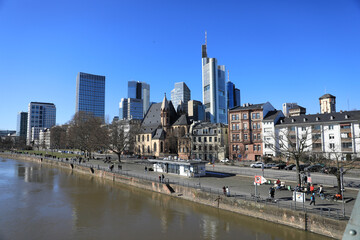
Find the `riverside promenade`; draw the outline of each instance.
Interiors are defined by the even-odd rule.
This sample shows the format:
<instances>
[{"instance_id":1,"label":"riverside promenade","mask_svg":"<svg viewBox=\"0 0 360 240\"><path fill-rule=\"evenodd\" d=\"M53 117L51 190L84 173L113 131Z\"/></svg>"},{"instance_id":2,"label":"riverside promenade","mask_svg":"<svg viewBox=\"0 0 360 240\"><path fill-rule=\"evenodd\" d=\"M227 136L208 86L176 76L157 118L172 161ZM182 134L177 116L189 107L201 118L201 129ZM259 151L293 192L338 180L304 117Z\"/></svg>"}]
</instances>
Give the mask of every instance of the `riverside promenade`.
<instances>
[{"instance_id":1,"label":"riverside promenade","mask_svg":"<svg viewBox=\"0 0 360 240\"><path fill-rule=\"evenodd\" d=\"M304 203L296 203L292 201L292 191L284 190L274 192L276 201L267 201L268 197L268 192L270 185L262 185L257 187L258 197L254 196L255 190L253 177L230 174L217 174L199 178L192 178L184 177L173 174L160 173L149 171L145 171L145 167L150 168L153 166L145 160L127 159L123 159L119 169L117 162L105 163L104 160L92 160L79 163L79 160L48 158L40 156L21 154L8 154L0 153L0 157L14 159L36 161L57 166L70 167L77 171L111 179L117 181L124 182L123 179L131 185L171 195L175 197L182 198L207 205L216 206L226 210L232 211L274 222L276 222L314 232L335 238L340 238L352 210L357 194L357 190L346 189L345 217L342 213L343 206L341 202L316 199L316 206L310 206L308 201ZM230 196L228 197L223 195L223 186L228 186L230 190ZM164 182L159 183L159 175L165 175ZM325 187L326 193L335 190L330 187ZM289 182L285 184L294 187L295 183ZM212 170L217 171L216 164ZM114 165L112 170L108 167ZM311 197L307 196L307 201Z\"/></svg>"}]
</instances>

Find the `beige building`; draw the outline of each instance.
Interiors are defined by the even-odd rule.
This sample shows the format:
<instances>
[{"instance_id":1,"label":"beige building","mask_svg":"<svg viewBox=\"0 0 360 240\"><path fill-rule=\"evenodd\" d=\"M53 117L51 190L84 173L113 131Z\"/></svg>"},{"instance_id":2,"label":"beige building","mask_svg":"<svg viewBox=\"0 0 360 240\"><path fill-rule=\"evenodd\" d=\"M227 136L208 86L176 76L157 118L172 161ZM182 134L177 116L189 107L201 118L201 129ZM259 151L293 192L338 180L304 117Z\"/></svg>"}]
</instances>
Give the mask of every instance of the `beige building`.
<instances>
[{"instance_id":1,"label":"beige building","mask_svg":"<svg viewBox=\"0 0 360 240\"><path fill-rule=\"evenodd\" d=\"M336 97L330 94L325 94L319 98L320 108L320 112L321 114L328 113L336 112Z\"/></svg>"}]
</instances>

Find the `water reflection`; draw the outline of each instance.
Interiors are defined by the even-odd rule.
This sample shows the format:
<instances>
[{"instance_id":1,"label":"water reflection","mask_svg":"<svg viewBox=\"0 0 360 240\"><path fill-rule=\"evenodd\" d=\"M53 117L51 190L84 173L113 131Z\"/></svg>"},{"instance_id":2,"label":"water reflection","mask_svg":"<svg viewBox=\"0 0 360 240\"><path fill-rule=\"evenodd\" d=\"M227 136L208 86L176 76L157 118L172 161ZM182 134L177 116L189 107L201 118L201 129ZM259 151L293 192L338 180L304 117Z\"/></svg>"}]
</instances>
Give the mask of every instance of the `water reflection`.
<instances>
[{"instance_id":1,"label":"water reflection","mask_svg":"<svg viewBox=\"0 0 360 240\"><path fill-rule=\"evenodd\" d=\"M73 173L71 169L55 169L42 165L10 160L5 162L0 161L0 189L2 193L0 197L0 216L8 216L0 219L0 239L25 239L29 236L34 239L168 239L176 240L181 239L265 239L324 239L323 237L294 229L208 207L173 197L139 189L125 185L115 184L111 181L95 178L89 175Z\"/></svg>"}]
</instances>

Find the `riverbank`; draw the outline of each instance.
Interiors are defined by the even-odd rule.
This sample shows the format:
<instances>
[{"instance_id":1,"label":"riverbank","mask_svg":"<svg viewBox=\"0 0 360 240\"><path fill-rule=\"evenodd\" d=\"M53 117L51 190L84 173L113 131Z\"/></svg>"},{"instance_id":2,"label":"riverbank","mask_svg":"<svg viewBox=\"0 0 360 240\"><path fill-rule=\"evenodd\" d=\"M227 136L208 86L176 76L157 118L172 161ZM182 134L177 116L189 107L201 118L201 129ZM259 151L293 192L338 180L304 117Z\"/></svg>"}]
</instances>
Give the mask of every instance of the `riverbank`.
<instances>
[{"instance_id":1,"label":"riverbank","mask_svg":"<svg viewBox=\"0 0 360 240\"><path fill-rule=\"evenodd\" d=\"M53 166L71 169L75 172L91 175L117 182L152 191L195 202L200 203L205 205L230 211L289 226L331 237L340 239L348 221L332 219L314 214L305 212L297 211L291 209L281 208L273 205L236 198L221 197L220 201L215 201L219 197L218 193L205 192L193 187L183 186L170 183L161 183L150 177L148 179L110 172L100 167L91 167L78 165L70 161L61 161L32 156L10 154L0 153L2 157L36 162Z\"/></svg>"}]
</instances>

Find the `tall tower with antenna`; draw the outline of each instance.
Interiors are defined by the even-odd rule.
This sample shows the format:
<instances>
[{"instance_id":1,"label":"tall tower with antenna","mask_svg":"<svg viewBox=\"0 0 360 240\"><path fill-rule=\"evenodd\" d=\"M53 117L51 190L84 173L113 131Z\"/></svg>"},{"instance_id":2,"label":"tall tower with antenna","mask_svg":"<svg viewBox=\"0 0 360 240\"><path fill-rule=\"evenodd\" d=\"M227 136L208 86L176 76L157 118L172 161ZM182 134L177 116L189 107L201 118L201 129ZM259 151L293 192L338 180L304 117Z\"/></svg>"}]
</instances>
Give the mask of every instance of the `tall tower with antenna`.
<instances>
[{"instance_id":1,"label":"tall tower with antenna","mask_svg":"<svg viewBox=\"0 0 360 240\"><path fill-rule=\"evenodd\" d=\"M227 99L226 82L226 71L224 65L217 65L217 58L209 58L207 54L207 33L205 30L205 44L202 45L202 83L203 103L205 107L205 116L206 120L215 123L227 123L227 104L226 97Z\"/></svg>"}]
</instances>

